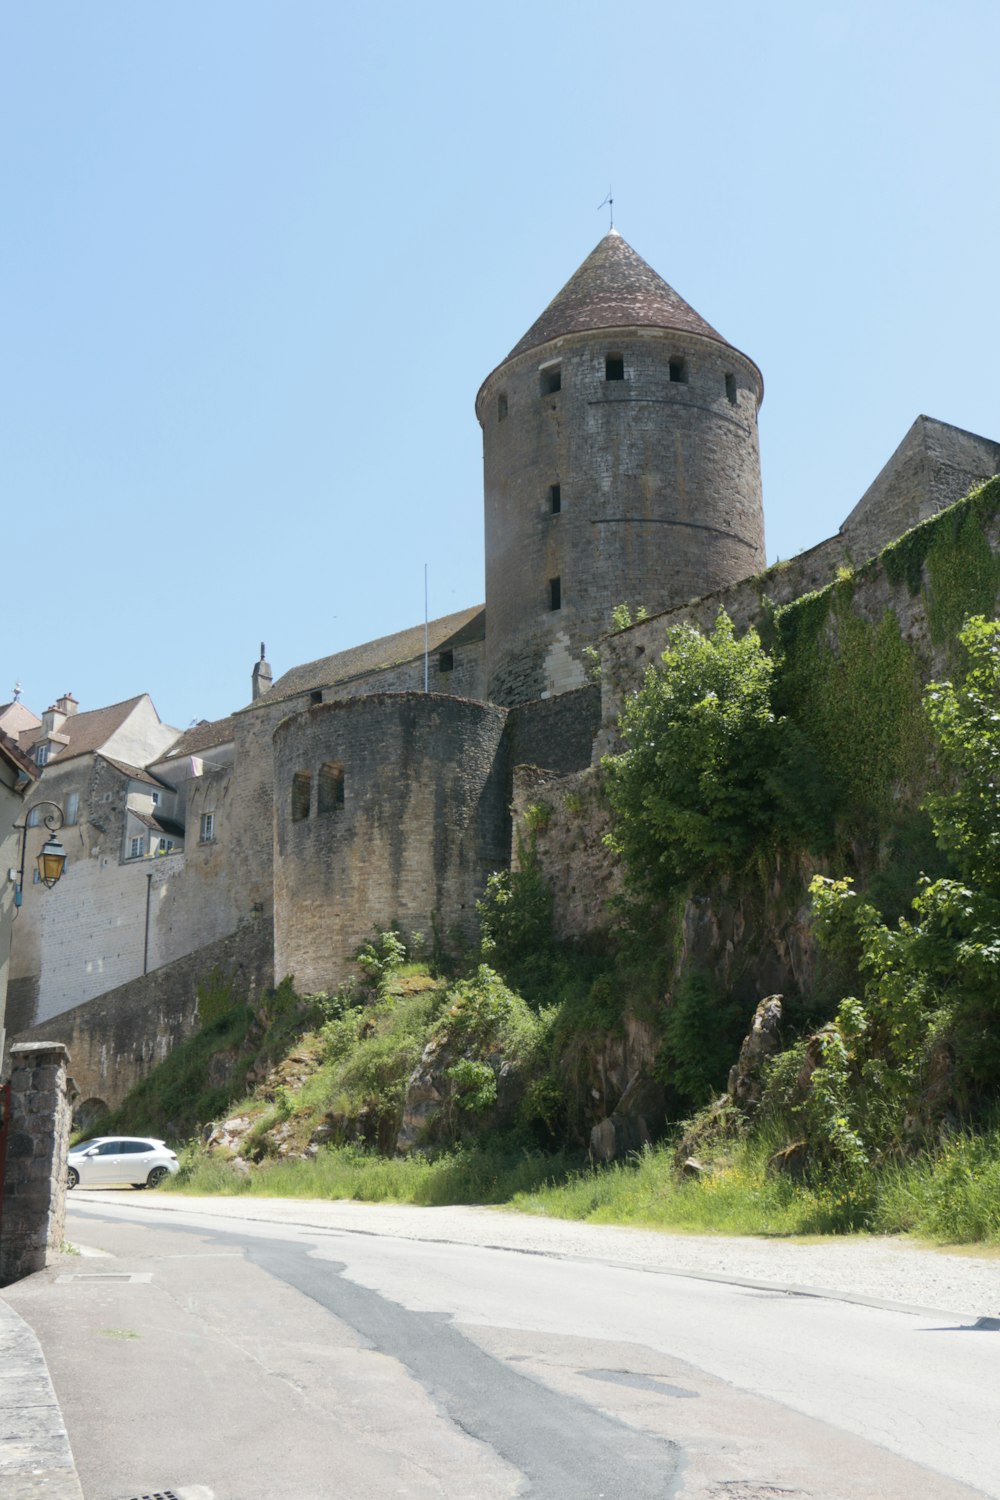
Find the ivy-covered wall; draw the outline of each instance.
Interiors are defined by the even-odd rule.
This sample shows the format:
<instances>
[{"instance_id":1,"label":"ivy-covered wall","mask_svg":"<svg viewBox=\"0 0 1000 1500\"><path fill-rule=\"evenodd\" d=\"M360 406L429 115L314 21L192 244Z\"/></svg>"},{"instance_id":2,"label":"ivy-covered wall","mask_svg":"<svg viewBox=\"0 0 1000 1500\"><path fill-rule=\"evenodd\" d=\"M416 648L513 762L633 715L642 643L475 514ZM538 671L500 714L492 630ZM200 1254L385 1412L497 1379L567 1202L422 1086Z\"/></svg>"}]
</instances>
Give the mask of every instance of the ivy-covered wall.
<instances>
[{"instance_id":1,"label":"ivy-covered wall","mask_svg":"<svg viewBox=\"0 0 1000 1500\"><path fill-rule=\"evenodd\" d=\"M935 857L929 823L919 810L930 768L931 737L920 699L927 681L960 674L962 666L956 631L969 614L996 615L1000 588L1000 481L998 477L903 536L856 571L843 564L826 588L795 592L795 585L818 570L815 552L678 610L624 629L601 644L601 685L605 723L596 743L594 770L565 784L539 785L523 777L515 791L515 816L544 803L547 816L536 843L541 865L554 890L559 934L578 937L608 921L607 898L618 892L620 875L604 843L609 816L599 794L598 761L617 742L612 723L627 695L639 687L646 667L659 661L668 626L690 621L708 631L723 608L741 631L752 624L781 661L775 684L776 710L795 719L811 748L824 781L826 806L818 808L815 847L807 851L815 868L842 866L884 886L884 907L893 908L895 879L901 900L926 858Z\"/></svg>"}]
</instances>

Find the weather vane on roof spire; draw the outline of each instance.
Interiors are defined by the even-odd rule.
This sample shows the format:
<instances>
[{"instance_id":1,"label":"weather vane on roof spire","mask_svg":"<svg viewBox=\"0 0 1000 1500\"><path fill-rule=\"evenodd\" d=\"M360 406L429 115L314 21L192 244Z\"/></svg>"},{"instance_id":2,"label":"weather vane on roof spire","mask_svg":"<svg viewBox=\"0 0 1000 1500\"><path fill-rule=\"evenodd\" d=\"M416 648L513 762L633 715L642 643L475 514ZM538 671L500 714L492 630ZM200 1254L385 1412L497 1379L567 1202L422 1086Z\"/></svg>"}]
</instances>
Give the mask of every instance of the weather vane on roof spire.
<instances>
[{"instance_id":1,"label":"weather vane on roof spire","mask_svg":"<svg viewBox=\"0 0 1000 1500\"><path fill-rule=\"evenodd\" d=\"M613 198L612 189L610 186L606 197L598 207L598 210L606 205L609 206L609 231L614 230L613 213Z\"/></svg>"}]
</instances>

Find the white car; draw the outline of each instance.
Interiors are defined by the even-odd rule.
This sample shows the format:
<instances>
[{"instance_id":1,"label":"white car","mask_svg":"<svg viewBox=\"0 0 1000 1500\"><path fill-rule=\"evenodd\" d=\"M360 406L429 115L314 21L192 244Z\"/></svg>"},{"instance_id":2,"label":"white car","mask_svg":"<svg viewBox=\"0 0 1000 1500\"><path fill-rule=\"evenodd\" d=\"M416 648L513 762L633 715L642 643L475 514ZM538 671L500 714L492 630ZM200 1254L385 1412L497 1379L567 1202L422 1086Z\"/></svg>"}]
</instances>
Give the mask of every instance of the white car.
<instances>
[{"instance_id":1,"label":"white car","mask_svg":"<svg viewBox=\"0 0 1000 1500\"><path fill-rule=\"evenodd\" d=\"M148 1137L120 1137L99 1137L84 1141L71 1148L68 1154L68 1187L72 1189L79 1184L87 1187L131 1185L136 1188L155 1187L169 1175L179 1171L177 1155L161 1140Z\"/></svg>"}]
</instances>

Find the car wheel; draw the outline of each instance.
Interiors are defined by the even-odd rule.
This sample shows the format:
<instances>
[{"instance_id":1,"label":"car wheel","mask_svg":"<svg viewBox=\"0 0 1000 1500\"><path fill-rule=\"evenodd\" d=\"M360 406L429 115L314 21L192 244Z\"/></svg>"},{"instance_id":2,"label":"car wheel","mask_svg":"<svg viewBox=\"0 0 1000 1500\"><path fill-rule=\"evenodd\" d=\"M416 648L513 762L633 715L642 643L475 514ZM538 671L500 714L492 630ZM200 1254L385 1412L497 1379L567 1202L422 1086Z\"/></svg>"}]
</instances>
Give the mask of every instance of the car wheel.
<instances>
[{"instance_id":1,"label":"car wheel","mask_svg":"<svg viewBox=\"0 0 1000 1500\"><path fill-rule=\"evenodd\" d=\"M67 1175L67 1185L68 1189L73 1189L79 1184L79 1172L75 1168L69 1167Z\"/></svg>"},{"instance_id":2,"label":"car wheel","mask_svg":"<svg viewBox=\"0 0 1000 1500\"><path fill-rule=\"evenodd\" d=\"M147 1177L147 1187L154 1188L160 1184L168 1174L168 1169L161 1165L152 1168Z\"/></svg>"}]
</instances>

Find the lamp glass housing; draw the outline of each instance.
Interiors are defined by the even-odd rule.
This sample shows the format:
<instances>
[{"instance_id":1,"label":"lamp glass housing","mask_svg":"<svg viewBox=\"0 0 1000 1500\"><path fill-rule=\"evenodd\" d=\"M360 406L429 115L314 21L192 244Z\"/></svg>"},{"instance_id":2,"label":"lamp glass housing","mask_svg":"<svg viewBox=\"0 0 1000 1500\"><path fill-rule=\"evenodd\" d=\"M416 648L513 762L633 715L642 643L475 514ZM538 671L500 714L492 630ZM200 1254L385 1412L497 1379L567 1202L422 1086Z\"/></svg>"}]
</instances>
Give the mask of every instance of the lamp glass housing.
<instances>
[{"instance_id":1,"label":"lamp glass housing","mask_svg":"<svg viewBox=\"0 0 1000 1500\"><path fill-rule=\"evenodd\" d=\"M49 838L39 854L37 860L40 877L43 884L50 889L58 882L63 872L66 860L66 852L60 841L53 836Z\"/></svg>"}]
</instances>

